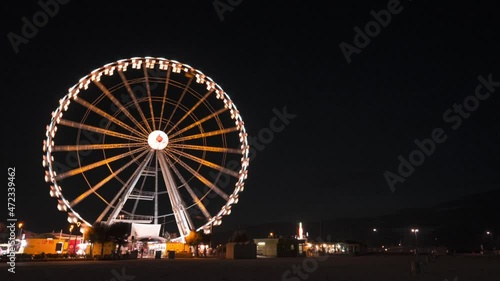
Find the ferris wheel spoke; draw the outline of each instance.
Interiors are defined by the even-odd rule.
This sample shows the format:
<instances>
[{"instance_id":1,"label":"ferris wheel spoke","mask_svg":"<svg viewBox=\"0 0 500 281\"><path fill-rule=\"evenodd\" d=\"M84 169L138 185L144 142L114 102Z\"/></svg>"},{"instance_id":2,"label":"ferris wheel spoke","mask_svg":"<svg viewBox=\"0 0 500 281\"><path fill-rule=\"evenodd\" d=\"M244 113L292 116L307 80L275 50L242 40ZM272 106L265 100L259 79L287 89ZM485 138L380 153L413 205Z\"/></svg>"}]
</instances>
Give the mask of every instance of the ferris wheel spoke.
<instances>
[{"instance_id":1,"label":"ferris wheel spoke","mask_svg":"<svg viewBox=\"0 0 500 281\"><path fill-rule=\"evenodd\" d=\"M171 68L168 68L166 76L164 91L163 95L162 104L159 123L158 127L161 128L161 125L163 118L161 118L163 116L165 104L167 99L167 95L169 83L171 71Z\"/></svg>"},{"instance_id":2,"label":"ferris wheel spoke","mask_svg":"<svg viewBox=\"0 0 500 281\"><path fill-rule=\"evenodd\" d=\"M113 95L101 82L94 80L94 84L96 84L99 88L126 116L139 128L145 129L143 127L135 118ZM147 134L147 130L145 133Z\"/></svg>"},{"instance_id":3,"label":"ferris wheel spoke","mask_svg":"<svg viewBox=\"0 0 500 281\"><path fill-rule=\"evenodd\" d=\"M241 154L242 150L241 149L222 147L206 146L196 145L180 144L176 143L172 143L168 145L171 148L182 149L195 150L206 151L215 152L228 153Z\"/></svg>"},{"instance_id":4,"label":"ferris wheel spoke","mask_svg":"<svg viewBox=\"0 0 500 281\"><path fill-rule=\"evenodd\" d=\"M129 166L134 163L137 159L141 157L149 151L146 151L148 150L144 151L136 157L131 160L123 166L109 175L98 183L90 188L90 189L80 195L72 201L70 202L70 206L73 207L79 203L93 193L95 193L103 186L123 171ZM104 199L103 200L107 203Z\"/></svg>"},{"instance_id":5,"label":"ferris wheel spoke","mask_svg":"<svg viewBox=\"0 0 500 281\"><path fill-rule=\"evenodd\" d=\"M202 98L201 97L198 101L190 110L185 113L183 117L178 120L167 132L167 136L168 135L186 118L201 104L214 92L214 89L210 89Z\"/></svg>"},{"instance_id":6,"label":"ferris wheel spoke","mask_svg":"<svg viewBox=\"0 0 500 281\"><path fill-rule=\"evenodd\" d=\"M169 157L173 159L178 163L185 169L195 176L199 181L206 185L212 190L224 199L227 200L229 199L229 196L218 187L215 185L210 181L204 177L191 167L180 159L171 153L167 151L164 152L169 156Z\"/></svg>"},{"instance_id":7,"label":"ferris wheel spoke","mask_svg":"<svg viewBox=\"0 0 500 281\"><path fill-rule=\"evenodd\" d=\"M215 169L221 172L225 173L234 177L237 178L239 177L239 173L233 170L229 169L201 158L192 155L179 150L174 149L170 149L169 151L176 154L184 157L211 168Z\"/></svg>"},{"instance_id":8,"label":"ferris wheel spoke","mask_svg":"<svg viewBox=\"0 0 500 281\"><path fill-rule=\"evenodd\" d=\"M136 97L131 88L129 83L122 70L119 70L118 72L121 79L127 90L127 91L132 99L133 102L141 117L143 122L147 126L149 131L153 131L152 130L138 102ZM148 134L148 132L145 128L141 126L140 128L144 133Z\"/></svg>"},{"instance_id":9,"label":"ferris wheel spoke","mask_svg":"<svg viewBox=\"0 0 500 281\"><path fill-rule=\"evenodd\" d=\"M170 135L169 134L170 138L172 138L188 130L205 122L211 119L228 110L227 108L222 108L217 111L189 125L180 130L175 132Z\"/></svg>"},{"instance_id":10,"label":"ferris wheel spoke","mask_svg":"<svg viewBox=\"0 0 500 281\"><path fill-rule=\"evenodd\" d=\"M227 128L203 133L191 135L188 136L171 139L168 141L171 143L175 143L188 140L203 138L219 135L237 131L239 131L239 127L230 127L232 128Z\"/></svg>"},{"instance_id":11,"label":"ferris wheel spoke","mask_svg":"<svg viewBox=\"0 0 500 281\"><path fill-rule=\"evenodd\" d=\"M168 157L164 157L176 175L180 180L190 195L193 200L193 201L201 211L207 220L208 221L212 218L210 214L204 205L198 197L194 192L177 168L173 164Z\"/></svg>"},{"instance_id":12,"label":"ferris wheel spoke","mask_svg":"<svg viewBox=\"0 0 500 281\"><path fill-rule=\"evenodd\" d=\"M173 109L168 120L172 120L173 117L182 100L191 84L194 78L194 76L191 76L189 80L186 84L184 89L180 97L177 101L176 105ZM167 130L168 122L167 122L164 127L163 131L166 131Z\"/></svg>"},{"instance_id":13,"label":"ferris wheel spoke","mask_svg":"<svg viewBox=\"0 0 500 281\"><path fill-rule=\"evenodd\" d=\"M59 180L82 173L113 162L132 155L137 153L143 150L148 149L147 147L142 147L137 149L108 158L88 165L59 174L54 179Z\"/></svg>"},{"instance_id":14,"label":"ferris wheel spoke","mask_svg":"<svg viewBox=\"0 0 500 281\"><path fill-rule=\"evenodd\" d=\"M152 103L152 99L150 86L149 81L149 76L148 76L146 64L143 64L143 69L146 87L149 103L150 112L151 116L151 120L153 128L153 130L156 130L155 121L155 117Z\"/></svg>"},{"instance_id":15,"label":"ferris wheel spoke","mask_svg":"<svg viewBox=\"0 0 500 281\"><path fill-rule=\"evenodd\" d=\"M129 148L136 147L143 147L148 145L146 141L142 143L125 143L103 144L98 144L76 145L57 145L52 148L52 151L56 152L59 151L66 151L64 152L73 151L98 150L107 149Z\"/></svg>"},{"instance_id":16,"label":"ferris wheel spoke","mask_svg":"<svg viewBox=\"0 0 500 281\"><path fill-rule=\"evenodd\" d=\"M136 130L118 119L111 115L105 112L99 108L88 102L80 98L74 100L76 101L76 102L96 113L105 118L106 118L112 122L128 130L138 136L146 137L147 139L147 135Z\"/></svg>"},{"instance_id":17,"label":"ferris wheel spoke","mask_svg":"<svg viewBox=\"0 0 500 281\"><path fill-rule=\"evenodd\" d=\"M143 142L145 138L141 138L134 136L128 135L120 133L110 130L102 128L84 124L77 122L64 119L60 119L60 123L59 124L74 128L81 129L93 132L116 137L124 139L131 141Z\"/></svg>"}]
</instances>

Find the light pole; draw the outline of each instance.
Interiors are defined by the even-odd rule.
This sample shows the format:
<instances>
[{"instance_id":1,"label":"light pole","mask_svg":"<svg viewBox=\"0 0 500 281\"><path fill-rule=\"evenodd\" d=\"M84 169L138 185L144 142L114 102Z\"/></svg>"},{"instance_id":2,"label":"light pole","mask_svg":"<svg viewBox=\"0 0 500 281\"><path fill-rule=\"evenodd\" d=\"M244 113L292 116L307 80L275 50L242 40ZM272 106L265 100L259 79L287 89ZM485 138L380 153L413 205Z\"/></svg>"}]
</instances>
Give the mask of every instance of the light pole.
<instances>
[{"instance_id":1,"label":"light pole","mask_svg":"<svg viewBox=\"0 0 500 281\"><path fill-rule=\"evenodd\" d=\"M418 235L419 229L411 229L411 232L414 233L415 237L415 252L416 254L417 262L419 261L418 248Z\"/></svg>"},{"instance_id":2,"label":"light pole","mask_svg":"<svg viewBox=\"0 0 500 281\"><path fill-rule=\"evenodd\" d=\"M377 237L378 238L376 234L377 234L377 228L373 228L372 231L374 234L374 241L375 247L374 251L378 251L378 247L379 245L378 241Z\"/></svg>"},{"instance_id":3,"label":"light pole","mask_svg":"<svg viewBox=\"0 0 500 281\"><path fill-rule=\"evenodd\" d=\"M19 230L19 234L18 235L20 240L22 240L22 230L23 224L21 221L18 225Z\"/></svg>"},{"instance_id":4,"label":"light pole","mask_svg":"<svg viewBox=\"0 0 500 281\"><path fill-rule=\"evenodd\" d=\"M22 253L23 249L23 245L22 232L23 223L21 221L18 225L19 231L18 237L19 241L19 243L15 248L16 252Z\"/></svg>"},{"instance_id":5,"label":"light pole","mask_svg":"<svg viewBox=\"0 0 500 281\"><path fill-rule=\"evenodd\" d=\"M68 246L68 254L71 254L71 239L72 231L74 227L73 225L70 225L69 232L70 232Z\"/></svg>"},{"instance_id":6,"label":"light pole","mask_svg":"<svg viewBox=\"0 0 500 281\"><path fill-rule=\"evenodd\" d=\"M496 252L495 242L493 238L493 233L489 231L486 231L486 235L490 236L491 241L492 245L491 247L492 247L494 254L495 256Z\"/></svg>"}]
</instances>

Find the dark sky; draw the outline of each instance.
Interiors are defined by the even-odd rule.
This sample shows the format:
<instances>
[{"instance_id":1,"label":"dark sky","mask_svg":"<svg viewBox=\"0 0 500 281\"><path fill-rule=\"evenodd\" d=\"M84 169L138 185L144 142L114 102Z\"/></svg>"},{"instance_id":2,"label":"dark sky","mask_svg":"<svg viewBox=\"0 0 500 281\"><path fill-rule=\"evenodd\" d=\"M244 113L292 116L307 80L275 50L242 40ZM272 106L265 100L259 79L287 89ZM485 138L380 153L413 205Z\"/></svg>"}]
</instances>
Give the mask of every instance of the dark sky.
<instances>
[{"instance_id":1,"label":"dark sky","mask_svg":"<svg viewBox=\"0 0 500 281\"><path fill-rule=\"evenodd\" d=\"M356 1L325 2L285 1L231 1L235 6L220 16L217 11L213 1L138 1L109 3L105 1L69 1L58 9L36 33L14 47L9 40L13 33L23 37L23 16L32 21L33 15L42 10L37 1L7 1L3 5L3 119L4 137L2 159L4 169L16 167L16 217L35 231L49 231L67 226L66 215L57 211L55 200L48 195L49 186L43 181L42 142L51 113L67 90L91 70L117 60L137 56L155 56L180 61L203 71L225 89L239 108L250 136L258 136L275 115L273 109L295 115L282 132L276 132L269 143L258 149L250 164L248 180L240 201L225 222L229 224L248 224L273 221L304 221L337 217L377 215L408 207L424 207L470 194L499 188L500 137L499 124L500 87L493 82L479 89L482 101L475 96L479 76L491 81L500 81L500 44L496 8L492 1L438 3L432 1ZM418 148L414 141L432 138L433 131L441 129L445 136L437 137L441 141L405 181L396 183L392 192L383 174L388 171L398 175L399 155L407 159L411 152ZM363 30L374 18L370 11L388 10L388 6L394 13L379 30L373 29L369 41L355 43L357 27ZM347 60L340 47L343 43L354 51ZM461 115L458 106L468 101Z\"/></svg>"}]
</instances>

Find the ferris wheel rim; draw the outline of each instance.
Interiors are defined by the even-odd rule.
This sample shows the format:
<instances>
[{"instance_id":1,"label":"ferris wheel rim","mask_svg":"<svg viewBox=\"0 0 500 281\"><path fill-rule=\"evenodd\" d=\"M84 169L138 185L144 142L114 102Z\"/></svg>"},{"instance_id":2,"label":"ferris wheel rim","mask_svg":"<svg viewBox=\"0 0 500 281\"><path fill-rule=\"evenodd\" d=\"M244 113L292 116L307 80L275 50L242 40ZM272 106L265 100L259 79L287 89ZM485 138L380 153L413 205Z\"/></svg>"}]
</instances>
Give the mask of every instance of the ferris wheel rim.
<instances>
[{"instance_id":1,"label":"ferris wheel rim","mask_svg":"<svg viewBox=\"0 0 500 281\"><path fill-rule=\"evenodd\" d=\"M202 72L186 64L160 57L135 57L116 61L95 69L81 79L69 89L67 94L59 100L59 105L56 110L52 112L52 117L48 126L47 124L43 148L44 153L42 164L45 168L45 181L51 184L51 197L53 192L58 200L58 209L61 208L69 214L68 220L80 221L89 226L93 225L77 212L65 197L61 187L58 182L57 175L53 165L53 159L52 151L57 130L57 125L60 123L63 113L69 109L70 102L78 99L78 94L82 91L86 90L91 82L99 81L102 75L112 76L114 71L126 71L129 66L135 68L138 66L147 65L144 67L157 66L162 70L169 69L177 73L184 72L196 77L196 82L202 84L206 84L207 90L212 90L217 95L217 99L221 99L226 107L231 113L231 117L237 125L239 132L239 142L241 146L242 155L241 162L241 168L238 172L239 177L234 186L233 191L219 212L201 226L196 229L196 231L220 224L222 217L231 208L232 204L237 203L238 195L244 189L244 182L247 177L249 162L249 146L247 138L247 133L241 116L236 106L232 101L228 94L216 83ZM143 134L147 132L136 131L137 134ZM152 116L154 125L154 119L157 116Z\"/></svg>"}]
</instances>

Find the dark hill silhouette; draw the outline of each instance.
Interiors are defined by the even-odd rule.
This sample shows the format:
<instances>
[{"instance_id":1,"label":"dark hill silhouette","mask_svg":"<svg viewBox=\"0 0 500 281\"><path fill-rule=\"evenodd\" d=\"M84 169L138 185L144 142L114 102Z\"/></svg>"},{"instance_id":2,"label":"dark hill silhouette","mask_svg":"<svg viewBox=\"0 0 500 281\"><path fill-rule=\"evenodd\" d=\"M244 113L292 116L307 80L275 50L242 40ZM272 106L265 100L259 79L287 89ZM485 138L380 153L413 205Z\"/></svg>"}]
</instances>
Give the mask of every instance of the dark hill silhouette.
<instances>
[{"instance_id":1,"label":"dark hill silhouette","mask_svg":"<svg viewBox=\"0 0 500 281\"><path fill-rule=\"evenodd\" d=\"M444 246L452 251L461 252L479 251L480 245L484 244L491 248L494 237L486 235L487 230L494 234L500 234L500 189L466 196L462 198L438 204L429 208L408 208L386 215L376 217L356 218L340 218L303 222L305 232L309 232L309 238L313 240L334 241L354 240L374 246L387 245L413 245L416 240L410 228L419 228L418 241L420 246ZM264 222L258 225L241 225L214 233L214 240L220 243L226 242L234 231L238 228L245 229L251 238L263 238L268 236L271 231L274 235L292 236L297 234L297 222L276 222L268 223ZM372 230L376 228L376 233Z\"/></svg>"}]
</instances>

